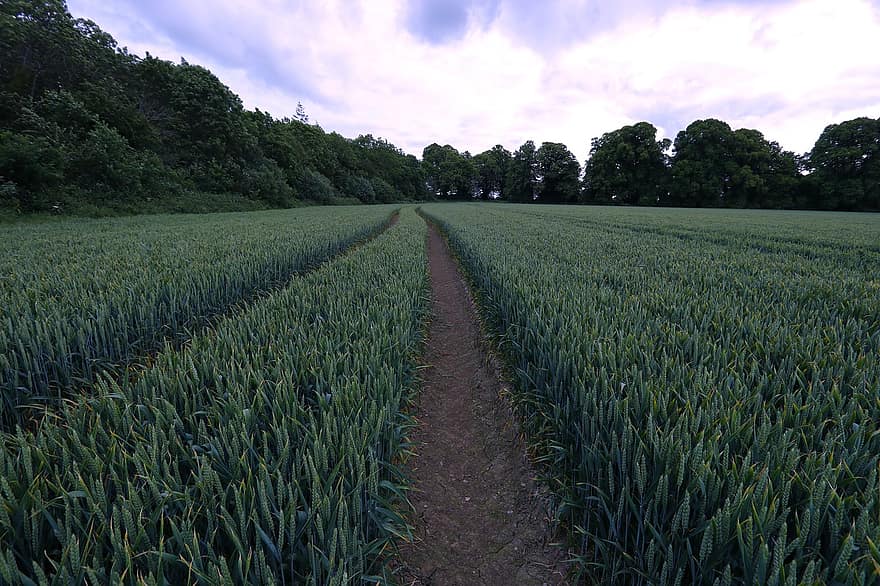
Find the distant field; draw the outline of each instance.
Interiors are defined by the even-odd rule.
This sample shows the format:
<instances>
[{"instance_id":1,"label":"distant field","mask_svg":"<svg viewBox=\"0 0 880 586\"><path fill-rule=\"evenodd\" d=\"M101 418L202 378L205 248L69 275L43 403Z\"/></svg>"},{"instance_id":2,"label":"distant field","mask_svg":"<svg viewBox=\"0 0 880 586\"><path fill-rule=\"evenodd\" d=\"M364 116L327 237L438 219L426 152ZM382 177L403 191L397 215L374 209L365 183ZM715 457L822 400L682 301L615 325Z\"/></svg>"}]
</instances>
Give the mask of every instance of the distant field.
<instances>
[{"instance_id":1,"label":"distant field","mask_svg":"<svg viewBox=\"0 0 880 586\"><path fill-rule=\"evenodd\" d=\"M481 296L483 309L515 374L521 411L563 503L562 516L574 538L584 578L600 583L665 584L753 584L876 583L880 578L880 482L880 216L824 213L525 206L429 205L422 209L442 224Z\"/></svg>"},{"instance_id":2,"label":"distant field","mask_svg":"<svg viewBox=\"0 0 880 586\"><path fill-rule=\"evenodd\" d=\"M430 303L424 223L408 205L390 228L395 205L225 214L7 224L0 231L0 584L108 582L350 584L381 579L392 540L405 536L405 478L399 464L408 450L406 405L414 388ZM513 396L533 448L560 504L559 513L576 558L575 577L589 583L666 584L873 584L880 579L880 214L464 204L422 204L421 212L441 225L471 280L486 324L513 376Z\"/></svg>"}]
</instances>

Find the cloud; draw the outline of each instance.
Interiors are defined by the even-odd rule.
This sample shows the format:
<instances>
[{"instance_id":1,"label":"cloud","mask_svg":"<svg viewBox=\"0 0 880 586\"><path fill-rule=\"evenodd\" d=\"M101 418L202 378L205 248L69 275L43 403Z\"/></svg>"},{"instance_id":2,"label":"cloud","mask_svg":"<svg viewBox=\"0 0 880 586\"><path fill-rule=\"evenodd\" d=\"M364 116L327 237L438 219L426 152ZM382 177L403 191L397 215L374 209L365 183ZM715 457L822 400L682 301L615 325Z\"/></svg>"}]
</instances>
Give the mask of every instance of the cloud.
<instances>
[{"instance_id":1,"label":"cloud","mask_svg":"<svg viewBox=\"0 0 880 586\"><path fill-rule=\"evenodd\" d=\"M664 2L653 0L617 0L613 3L604 0L461 0L408 0L409 30L418 37L437 45L460 40L471 27L483 27L494 23L507 34L515 37L523 44L539 52L550 54L589 39L598 34L626 23L651 21L672 10L685 7L700 6L715 8L738 5L767 7L787 3L792 0L675 0Z\"/></svg>"},{"instance_id":2,"label":"cloud","mask_svg":"<svg viewBox=\"0 0 880 586\"><path fill-rule=\"evenodd\" d=\"M78 10L86 14L103 27L105 22L114 25L109 30L123 44L176 62L181 56L194 63L203 64L216 72L229 70L246 71L248 78L310 100L335 104L335 99L322 93L306 68L299 66L298 60L310 57L301 53L297 42L285 38L289 31L307 27L309 23L325 16L302 0L270 0L252 5L229 1L224 2L155 0L145 3L134 0L120 0L110 3L93 0L75 0L69 3L74 15L78 15Z\"/></svg>"},{"instance_id":3,"label":"cloud","mask_svg":"<svg viewBox=\"0 0 880 586\"><path fill-rule=\"evenodd\" d=\"M681 1L621 0L613 4L596 0L358 0L262 0L244 4L235 0L137 1L71 0L71 12L90 17L134 51L176 60L181 56L209 68L242 97L245 104L282 116L291 114L302 100L312 119L347 136L370 132L420 156L423 146L435 141L477 153L500 142L512 150L528 139L566 143L583 163L592 137L641 120L651 121L671 138L694 119L717 117L737 127L753 127L792 151L807 151L826 125L859 115L880 116L880 18L877 3L866 0Z\"/></svg>"},{"instance_id":4,"label":"cloud","mask_svg":"<svg viewBox=\"0 0 880 586\"><path fill-rule=\"evenodd\" d=\"M407 29L416 39L433 44L443 44L460 40L473 28L484 28L492 24L497 17L504 0L408 0L405 10L407 15L406 24Z\"/></svg>"},{"instance_id":5,"label":"cloud","mask_svg":"<svg viewBox=\"0 0 880 586\"><path fill-rule=\"evenodd\" d=\"M461 0L415 0L409 7L408 23L409 29L414 35L432 43L439 43L453 39L458 39L466 33L469 23L468 2Z\"/></svg>"}]
</instances>

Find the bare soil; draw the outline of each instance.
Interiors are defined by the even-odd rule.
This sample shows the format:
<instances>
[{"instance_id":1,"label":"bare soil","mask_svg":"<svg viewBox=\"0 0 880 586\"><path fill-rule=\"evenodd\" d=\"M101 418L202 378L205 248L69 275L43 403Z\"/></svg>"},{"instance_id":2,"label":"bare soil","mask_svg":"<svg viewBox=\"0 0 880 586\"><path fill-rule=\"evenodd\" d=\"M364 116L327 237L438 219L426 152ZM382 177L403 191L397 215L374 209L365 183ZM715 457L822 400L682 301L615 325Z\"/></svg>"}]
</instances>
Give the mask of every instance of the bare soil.
<instances>
[{"instance_id":1,"label":"bare soil","mask_svg":"<svg viewBox=\"0 0 880 586\"><path fill-rule=\"evenodd\" d=\"M428 337L422 388L414 413L418 423L412 434L414 456L408 464L414 487L409 496L413 506L414 541L401 547L398 575L403 585L565 585L564 551L553 543L554 531L545 490L536 482L500 377L498 366L485 342L473 300L446 243L435 227L430 225L428 246L433 303L433 314Z\"/></svg>"}]
</instances>

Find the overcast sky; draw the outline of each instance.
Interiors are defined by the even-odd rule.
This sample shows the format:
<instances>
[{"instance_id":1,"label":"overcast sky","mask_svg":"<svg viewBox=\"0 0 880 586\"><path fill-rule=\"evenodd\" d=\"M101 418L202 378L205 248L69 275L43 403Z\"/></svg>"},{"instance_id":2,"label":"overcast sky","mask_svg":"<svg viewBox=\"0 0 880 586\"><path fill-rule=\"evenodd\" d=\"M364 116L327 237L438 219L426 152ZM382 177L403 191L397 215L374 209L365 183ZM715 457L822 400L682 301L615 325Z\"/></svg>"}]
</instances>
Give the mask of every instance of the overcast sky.
<instances>
[{"instance_id":1,"label":"overcast sky","mask_svg":"<svg viewBox=\"0 0 880 586\"><path fill-rule=\"evenodd\" d=\"M73 16L91 18L134 53L205 65L242 98L246 107L263 109L278 117L291 116L300 100L313 120L350 138L366 132L381 136L419 157L424 146L434 141L477 153L499 143L513 150L526 140L563 142L584 162L591 138L633 122L649 120L670 138L694 119L716 117L738 127L756 128L791 151L806 152L827 124L862 116L880 117L880 0L348 0L68 0Z\"/></svg>"}]
</instances>

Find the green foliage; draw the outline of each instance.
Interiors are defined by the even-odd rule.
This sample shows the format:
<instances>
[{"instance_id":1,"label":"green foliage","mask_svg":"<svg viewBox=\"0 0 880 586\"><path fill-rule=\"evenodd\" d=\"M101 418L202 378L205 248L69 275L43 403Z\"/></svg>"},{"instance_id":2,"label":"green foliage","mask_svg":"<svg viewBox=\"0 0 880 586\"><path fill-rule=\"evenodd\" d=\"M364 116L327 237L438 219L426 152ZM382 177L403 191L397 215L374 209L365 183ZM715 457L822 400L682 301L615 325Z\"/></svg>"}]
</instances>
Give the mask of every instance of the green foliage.
<instances>
[{"instance_id":1,"label":"green foliage","mask_svg":"<svg viewBox=\"0 0 880 586\"><path fill-rule=\"evenodd\" d=\"M356 198L361 202L366 203L374 203L376 199L375 189L369 179L361 176L349 176L346 180L343 190L348 196Z\"/></svg>"},{"instance_id":2,"label":"green foliage","mask_svg":"<svg viewBox=\"0 0 880 586\"><path fill-rule=\"evenodd\" d=\"M476 171L480 198L485 200L505 197L504 191L512 156L502 145L496 145L491 149L472 157Z\"/></svg>"},{"instance_id":3,"label":"green foliage","mask_svg":"<svg viewBox=\"0 0 880 586\"><path fill-rule=\"evenodd\" d=\"M423 151L423 161L424 175L428 190L431 195L440 199L447 199L470 200L475 196L477 178L476 171L472 158L468 152L460 153L450 145L441 146L435 143L426 147Z\"/></svg>"},{"instance_id":4,"label":"green foliage","mask_svg":"<svg viewBox=\"0 0 880 586\"><path fill-rule=\"evenodd\" d=\"M141 200L108 199L101 201L96 200L94 191L68 188L65 192L63 202L57 203L64 208L52 213L95 218L126 216L148 213L153 214L205 214L240 211L256 211L268 209L269 205L234 193L211 193L186 190L170 193L160 190L163 195L146 197Z\"/></svg>"},{"instance_id":5,"label":"green foliage","mask_svg":"<svg viewBox=\"0 0 880 586\"><path fill-rule=\"evenodd\" d=\"M290 207L297 198L322 203L339 201L384 202L429 198L461 200L498 199L520 202L574 202L579 198L585 202L710 207L880 209L879 121L862 118L827 127L809 157L800 160L753 129L732 130L724 121L696 120L676 137L673 157L667 158L668 140L656 141L656 129L646 121L594 138L581 187L577 187L579 164L563 144L526 142L512 155L500 145L473 157L448 145L431 144L424 149L421 162L384 139L367 134L351 140L311 123L301 103L292 118L276 119L261 111L245 112L240 99L209 70L182 60L178 65L147 55L143 58L130 54L94 22L71 17L64 0L9 0L0 5L0 125L5 204L28 212L93 209L96 213L149 209L152 201L187 200L187 193L230 194L242 198L242 207ZM35 167L41 158L47 162L44 171Z\"/></svg>"},{"instance_id":6,"label":"green foliage","mask_svg":"<svg viewBox=\"0 0 880 586\"><path fill-rule=\"evenodd\" d=\"M815 206L822 209L855 209L880 210L880 119L858 118L839 124L834 124L825 128L809 156L809 165L815 169L815 175L821 186L822 191Z\"/></svg>"},{"instance_id":7,"label":"green foliage","mask_svg":"<svg viewBox=\"0 0 880 586\"><path fill-rule=\"evenodd\" d=\"M357 138L352 141L358 160L357 167L364 176L374 178L385 182L398 192L394 200L383 201L396 201L404 197L411 198L422 198L425 194L425 181L421 164L414 156L406 154L401 150L382 138L377 138L368 134Z\"/></svg>"},{"instance_id":8,"label":"green foliage","mask_svg":"<svg viewBox=\"0 0 880 586\"><path fill-rule=\"evenodd\" d=\"M104 192L109 189L141 194L143 190L139 181L141 177L143 161L118 132L102 122L98 122L88 133L78 149L69 153L67 162L66 175L81 186L93 185Z\"/></svg>"},{"instance_id":9,"label":"green foliage","mask_svg":"<svg viewBox=\"0 0 880 586\"><path fill-rule=\"evenodd\" d=\"M3 202L4 207L14 207L14 202L16 202L16 197L18 192L17 187L14 183L0 176L0 202Z\"/></svg>"},{"instance_id":10,"label":"green foliage","mask_svg":"<svg viewBox=\"0 0 880 586\"><path fill-rule=\"evenodd\" d=\"M398 199L398 194L390 184L380 178L373 178L371 181L371 185L377 201L383 203L387 203L395 201Z\"/></svg>"},{"instance_id":11,"label":"green foliage","mask_svg":"<svg viewBox=\"0 0 880 586\"><path fill-rule=\"evenodd\" d=\"M770 208L774 209L807 208L843 210L880 210L880 120L862 118L828 127L810 154L799 157L752 129L732 130L726 122L712 119L695 121L678 134L674 143L667 139L657 140L655 127L646 121L627 126L593 139L582 182L578 185L579 165L563 143L544 143L537 149L533 141L526 141L512 156L501 145L472 157L449 146L430 145L424 149L422 163L429 192L441 199L497 199L533 203L611 203L633 205L672 205L690 207ZM666 154L674 146L673 155Z\"/></svg>"},{"instance_id":12,"label":"green foliage","mask_svg":"<svg viewBox=\"0 0 880 586\"><path fill-rule=\"evenodd\" d=\"M145 352L186 337L186 332L249 296L281 284L295 274L314 266L376 231L388 220L390 208L342 209L335 208L229 216L129 219L110 222L73 221L8 227L3 234L4 257L0 260L0 304L4 309L0 319L0 428L11 431L16 423L27 423L31 415L56 407L59 398L96 381L102 373L118 371Z\"/></svg>"},{"instance_id":13,"label":"green foliage","mask_svg":"<svg viewBox=\"0 0 880 586\"><path fill-rule=\"evenodd\" d=\"M590 157L586 165L583 183L583 199L588 202L655 205L666 200L669 187L669 172L665 152L671 146L668 139L657 141L656 128L648 122L641 122L603 135L601 138L594 138L591 145Z\"/></svg>"},{"instance_id":14,"label":"green foliage","mask_svg":"<svg viewBox=\"0 0 880 586\"><path fill-rule=\"evenodd\" d=\"M674 156L672 170L673 183L671 197L673 202L680 205L699 207L711 207L720 206L730 200L731 178L738 170L734 159L733 149L734 135L728 124L718 120L697 120L678 134L674 143Z\"/></svg>"},{"instance_id":15,"label":"green foliage","mask_svg":"<svg viewBox=\"0 0 880 586\"><path fill-rule=\"evenodd\" d=\"M336 189L328 178L319 172L308 168L303 174L297 186L297 191L299 195L305 199L324 204L330 203L337 195Z\"/></svg>"},{"instance_id":16,"label":"green foliage","mask_svg":"<svg viewBox=\"0 0 880 586\"><path fill-rule=\"evenodd\" d=\"M26 208L33 206L38 196L57 186L63 178L63 154L49 139L37 136L31 136L0 130L0 176L4 177L6 195Z\"/></svg>"},{"instance_id":17,"label":"green foliage","mask_svg":"<svg viewBox=\"0 0 880 586\"><path fill-rule=\"evenodd\" d=\"M538 187L539 163L537 156L537 150L533 141L529 140L522 144L513 155L508 171L506 179L505 194L511 201L533 203L537 195Z\"/></svg>"},{"instance_id":18,"label":"green foliage","mask_svg":"<svg viewBox=\"0 0 880 586\"><path fill-rule=\"evenodd\" d=\"M4 584L87 583L353 584L372 580L391 537L405 530L398 514L401 476L394 463L402 454L405 419L401 414L416 369L412 359L420 346L428 299L424 223L410 210L403 210L399 224L374 241L300 278L221 322L180 351L167 349L135 376L117 383L102 379L90 396L76 397L62 408L58 422L47 421L36 431L2 435L0 455L0 575ZM316 245L323 237L319 230L308 235Z\"/></svg>"},{"instance_id":19,"label":"green foliage","mask_svg":"<svg viewBox=\"0 0 880 586\"><path fill-rule=\"evenodd\" d=\"M71 17L63 0L8 0L0 4L0 48L4 57L0 62L0 84L5 89L35 99L47 89L76 84L90 73L90 57L105 58L101 53L106 47L93 45L91 36L82 33L88 30L87 21L76 20Z\"/></svg>"},{"instance_id":20,"label":"green foliage","mask_svg":"<svg viewBox=\"0 0 880 586\"><path fill-rule=\"evenodd\" d=\"M759 131L744 129L733 131L725 122L709 119L694 122L677 135L674 144L675 153L672 164L672 184L669 202L678 205L701 207L789 207L794 203L796 187L799 179L797 162L793 153L782 151L778 144L766 141Z\"/></svg>"},{"instance_id":21,"label":"green foliage","mask_svg":"<svg viewBox=\"0 0 880 586\"><path fill-rule=\"evenodd\" d=\"M263 201L274 207L289 207L294 199L294 190L287 182L285 175L276 162L271 159L263 159L259 164L246 167L243 173L243 186L241 191L249 197L258 201Z\"/></svg>"},{"instance_id":22,"label":"green foliage","mask_svg":"<svg viewBox=\"0 0 880 586\"><path fill-rule=\"evenodd\" d=\"M539 187L537 193L539 201L543 203L575 203L578 198L580 183L579 185L580 166L573 154L561 143L544 142L536 153L536 157L538 165Z\"/></svg>"},{"instance_id":23,"label":"green foliage","mask_svg":"<svg viewBox=\"0 0 880 586\"><path fill-rule=\"evenodd\" d=\"M419 162L384 140L368 136L350 140L310 124L300 104L296 120L276 120L261 111L246 112L237 96L207 69L182 61L178 65L149 56L141 59L118 47L114 39L92 22L71 17L63 0L25 1L10 0L0 7L0 129L4 152L0 174L14 186L15 204L25 211L93 210L97 213L122 209L142 211L153 201L186 200L189 192L238 195L243 197L242 207L289 207L297 196L321 202L337 201L338 194L353 188L359 201L396 201L424 196L424 182ZM380 197L371 196L367 184L354 178L359 176L372 186L375 179L392 188ZM33 161L46 160L46 170L38 170ZM13 187L4 188L5 199L11 202ZM328 190L320 175L331 182Z\"/></svg>"},{"instance_id":24,"label":"green foliage","mask_svg":"<svg viewBox=\"0 0 880 586\"><path fill-rule=\"evenodd\" d=\"M880 287L875 270L880 262L880 224L875 216L620 208L513 207L429 205L422 209L440 221L475 285L481 304L515 378L515 398L537 453L560 500L559 515L567 527L582 581L599 584L876 584L880 557L880 401Z\"/></svg>"}]
</instances>

